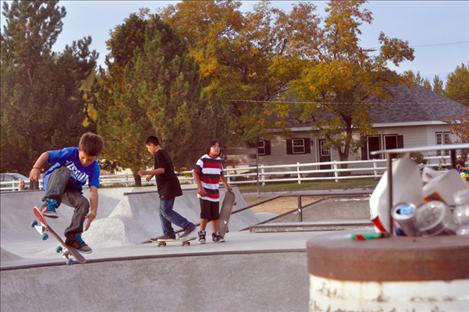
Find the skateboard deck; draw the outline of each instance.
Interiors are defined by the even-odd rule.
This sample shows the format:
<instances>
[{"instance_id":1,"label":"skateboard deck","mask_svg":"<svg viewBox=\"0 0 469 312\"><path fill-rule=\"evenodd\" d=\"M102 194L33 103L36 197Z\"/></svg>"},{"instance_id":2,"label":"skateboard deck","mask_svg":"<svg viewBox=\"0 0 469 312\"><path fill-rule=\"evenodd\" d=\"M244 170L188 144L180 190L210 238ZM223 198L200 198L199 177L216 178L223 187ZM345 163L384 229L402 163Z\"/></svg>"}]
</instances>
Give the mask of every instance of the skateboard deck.
<instances>
[{"instance_id":1,"label":"skateboard deck","mask_svg":"<svg viewBox=\"0 0 469 312\"><path fill-rule=\"evenodd\" d=\"M220 211L220 214L218 222L218 230L223 238L228 231L228 225L229 221L232 211L234 205L236 205L235 200L235 194L232 192L226 191L222 204Z\"/></svg>"},{"instance_id":2,"label":"skateboard deck","mask_svg":"<svg viewBox=\"0 0 469 312\"><path fill-rule=\"evenodd\" d=\"M190 246L190 241L194 240L197 238L194 236L190 236L188 237L173 239L158 239L155 241L158 245L158 247L165 246L169 243L178 243L182 245L183 246Z\"/></svg>"},{"instance_id":3,"label":"skateboard deck","mask_svg":"<svg viewBox=\"0 0 469 312\"><path fill-rule=\"evenodd\" d=\"M56 252L62 255L66 260L66 264L69 265L73 264L75 261L82 264L86 262L86 259L82 256L80 252L74 248L66 245L64 241L47 222L41 212L36 206L33 209L34 216L38 219L33 221L32 225L38 232L41 236L44 241L49 237L48 232L58 241L60 245L56 247Z\"/></svg>"}]
</instances>

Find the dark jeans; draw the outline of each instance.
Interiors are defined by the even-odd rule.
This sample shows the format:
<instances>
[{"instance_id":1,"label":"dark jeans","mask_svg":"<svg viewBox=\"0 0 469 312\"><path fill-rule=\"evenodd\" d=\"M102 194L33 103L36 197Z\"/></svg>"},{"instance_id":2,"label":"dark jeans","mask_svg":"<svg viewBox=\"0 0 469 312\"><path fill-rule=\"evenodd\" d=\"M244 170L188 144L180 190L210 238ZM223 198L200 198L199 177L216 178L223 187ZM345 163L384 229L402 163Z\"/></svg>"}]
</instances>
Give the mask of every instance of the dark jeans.
<instances>
[{"instance_id":1,"label":"dark jeans","mask_svg":"<svg viewBox=\"0 0 469 312\"><path fill-rule=\"evenodd\" d=\"M83 232L83 224L89 211L90 205L88 199L84 197L81 191L76 189L68 188L67 187L70 177L70 171L65 167L60 167L53 171L48 178L48 189L44 198L54 199L61 203L63 203L74 208L74 213L70 224L68 228L66 228L64 233L66 237L74 238L75 234Z\"/></svg>"},{"instance_id":2,"label":"dark jeans","mask_svg":"<svg viewBox=\"0 0 469 312\"><path fill-rule=\"evenodd\" d=\"M169 199L160 199L160 218L163 231L164 234L170 236L175 235L174 229L172 227L172 223L184 229L192 224L192 223L175 211L173 209L175 198Z\"/></svg>"}]
</instances>

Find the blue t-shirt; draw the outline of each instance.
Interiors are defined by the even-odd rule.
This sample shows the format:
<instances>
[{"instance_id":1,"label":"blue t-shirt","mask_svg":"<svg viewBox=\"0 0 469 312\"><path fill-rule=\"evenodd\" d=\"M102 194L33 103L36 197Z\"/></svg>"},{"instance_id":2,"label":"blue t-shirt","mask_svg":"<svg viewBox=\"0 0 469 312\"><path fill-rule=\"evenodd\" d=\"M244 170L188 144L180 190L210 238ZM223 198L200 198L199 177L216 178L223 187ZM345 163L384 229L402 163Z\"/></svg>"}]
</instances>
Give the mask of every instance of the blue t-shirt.
<instances>
[{"instance_id":1,"label":"blue t-shirt","mask_svg":"<svg viewBox=\"0 0 469 312\"><path fill-rule=\"evenodd\" d=\"M79 190L81 190L83 186L88 180L88 185L91 186L99 187L100 168L96 160L87 167L82 166L79 159L79 149L76 147L69 147L57 150L48 151L49 157L48 163L54 165L48 169L44 176L44 190L48 191L48 185L49 175L56 169L62 166L64 166L68 168L71 174L67 187Z\"/></svg>"}]
</instances>

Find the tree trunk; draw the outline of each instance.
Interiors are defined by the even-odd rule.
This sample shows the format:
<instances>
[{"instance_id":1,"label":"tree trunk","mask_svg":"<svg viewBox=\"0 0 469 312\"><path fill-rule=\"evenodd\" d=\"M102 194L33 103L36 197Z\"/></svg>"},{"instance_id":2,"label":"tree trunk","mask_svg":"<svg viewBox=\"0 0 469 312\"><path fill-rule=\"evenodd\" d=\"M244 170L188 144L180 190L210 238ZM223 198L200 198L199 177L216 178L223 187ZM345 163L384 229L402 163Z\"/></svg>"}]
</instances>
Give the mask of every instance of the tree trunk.
<instances>
[{"instance_id":1,"label":"tree trunk","mask_svg":"<svg viewBox=\"0 0 469 312\"><path fill-rule=\"evenodd\" d=\"M350 148L352 139L352 131L351 126L347 125L347 131L345 140L345 144L343 150L339 150L339 153L340 161L348 161L349 157ZM349 176L351 172L340 172L339 176ZM339 168L342 169L346 169L348 168L348 164L340 164Z\"/></svg>"},{"instance_id":2,"label":"tree trunk","mask_svg":"<svg viewBox=\"0 0 469 312\"><path fill-rule=\"evenodd\" d=\"M133 175L135 182L135 186L137 187L141 187L142 185L141 175L140 177L136 172L136 171L131 172L133 173Z\"/></svg>"}]
</instances>

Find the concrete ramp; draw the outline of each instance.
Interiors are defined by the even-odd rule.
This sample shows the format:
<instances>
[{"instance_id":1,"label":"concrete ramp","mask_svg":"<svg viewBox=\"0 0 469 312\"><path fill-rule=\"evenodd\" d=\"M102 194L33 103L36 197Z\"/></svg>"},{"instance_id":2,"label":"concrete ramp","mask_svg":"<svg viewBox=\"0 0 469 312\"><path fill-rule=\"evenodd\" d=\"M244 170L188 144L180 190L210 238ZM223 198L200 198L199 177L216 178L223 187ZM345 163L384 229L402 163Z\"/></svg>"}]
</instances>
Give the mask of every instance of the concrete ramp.
<instances>
[{"instance_id":1,"label":"concrete ramp","mask_svg":"<svg viewBox=\"0 0 469 312\"><path fill-rule=\"evenodd\" d=\"M138 244L149 239L163 234L160 221L159 212L159 195L155 192L137 192L126 194L109 215L108 217L95 220L89 230L83 236L87 243L94 248L99 247L113 247L134 244ZM184 195L176 198L173 209L192 222L198 224L200 217L200 206L194 189L184 190ZM234 214L231 218L229 227L231 231L238 231L251 225L258 223L258 218L249 210ZM238 189L235 188L236 200L237 203L233 210L241 209L247 205ZM175 231L180 230L178 226L174 226ZM209 233L211 230L210 224L207 228ZM222 197L225 190L221 190Z\"/></svg>"},{"instance_id":2,"label":"concrete ramp","mask_svg":"<svg viewBox=\"0 0 469 312\"><path fill-rule=\"evenodd\" d=\"M11 243L30 241L38 239L37 232L31 228L31 224L34 219L32 212L32 208L40 202L44 194L43 192L37 191L16 192L0 193L1 203L1 242L3 249L7 245ZM61 229L66 227L70 221L73 211L71 208L63 206L58 209L59 218L55 220L51 220L51 225Z\"/></svg>"},{"instance_id":3,"label":"concrete ramp","mask_svg":"<svg viewBox=\"0 0 469 312\"><path fill-rule=\"evenodd\" d=\"M1 235L1 242L2 246L9 243L30 241L33 240L37 242L37 233L31 230L31 224L34 218L32 212L33 206L39 204L44 195L44 191L24 191L20 192L0 192ZM98 218L102 218L108 216L114 209L124 196L124 192L133 190L130 188L118 188L114 189L102 189L99 193L99 203ZM61 205L57 211L60 218L54 220L50 218L50 224L60 233L69 225L73 213L73 209L65 205ZM88 197L87 190L83 194Z\"/></svg>"},{"instance_id":4,"label":"concrete ramp","mask_svg":"<svg viewBox=\"0 0 469 312\"><path fill-rule=\"evenodd\" d=\"M22 259L22 257L1 248L0 251L1 257L1 261L3 262L14 261Z\"/></svg>"},{"instance_id":5,"label":"concrete ramp","mask_svg":"<svg viewBox=\"0 0 469 312\"><path fill-rule=\"evenodd\" d=\"M98 216L89 229L83 236L85 240L93 249L138 244L148 239L162 234L159 216L159 198L156 191L131 192L143 188L116 188L114 189L100 189L99 194L99 201ZM41 242L35 230L30 227L33 220L32 207L40 202L44 195L43 191L25 191L23 192L8 192L0 193L1 205L1 246L6 251L24 257L41 258L44 250L49 250L57 243L52 240ZM183 196L178 197L175 202L175 209L192 222L199 223L200 208L195 189L186 189ZM234 232L259 222L250 209L233 215L230 221L230 230ZM58 210L59 218L47 220L60 234L69 224L73 214L73 209L65 205L61 205ZM236 200L237 204L233 210L241 209L247 205L237 188L235 188ZM222 197L225 189L221 189ZM88 196L86 190L83 195ZM212 228L208 227L209 233Z\"/></svg>"}]
</instances>

